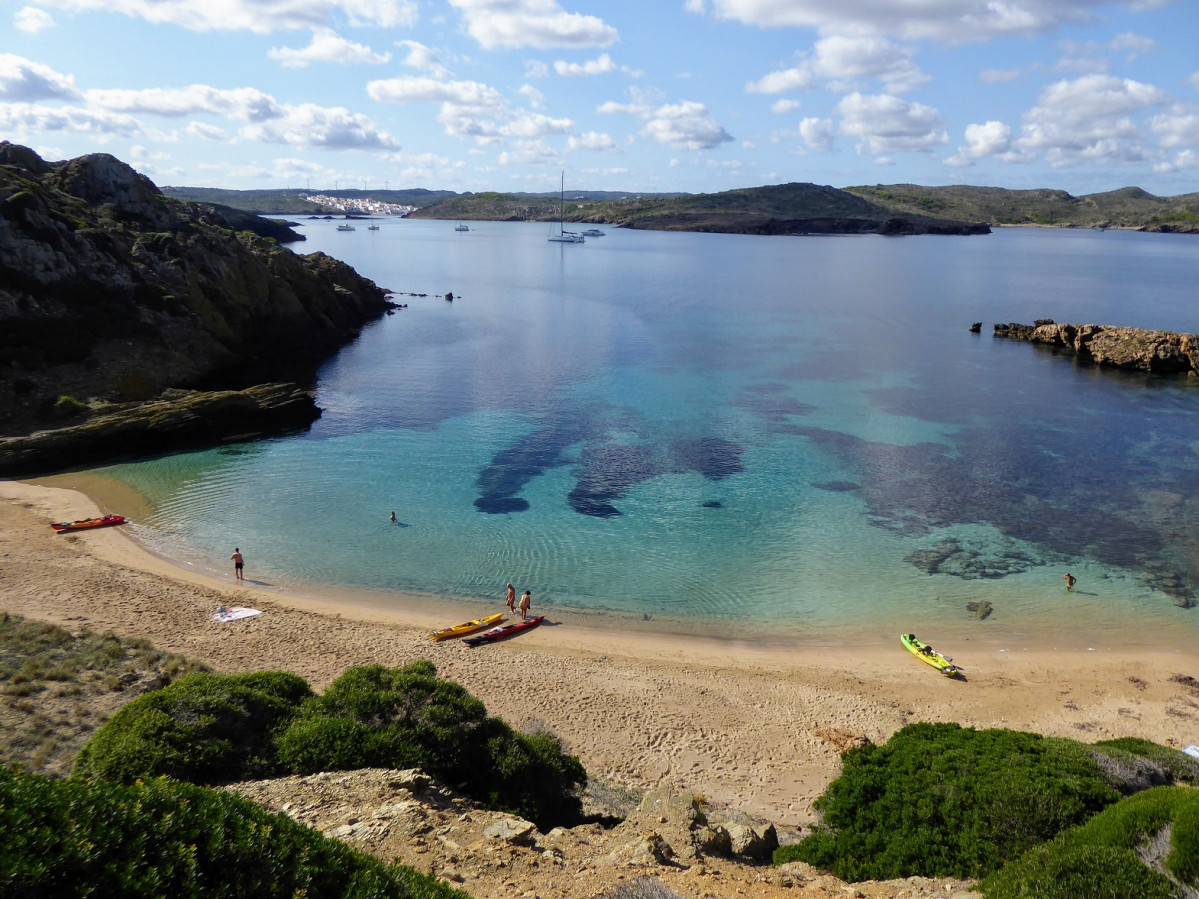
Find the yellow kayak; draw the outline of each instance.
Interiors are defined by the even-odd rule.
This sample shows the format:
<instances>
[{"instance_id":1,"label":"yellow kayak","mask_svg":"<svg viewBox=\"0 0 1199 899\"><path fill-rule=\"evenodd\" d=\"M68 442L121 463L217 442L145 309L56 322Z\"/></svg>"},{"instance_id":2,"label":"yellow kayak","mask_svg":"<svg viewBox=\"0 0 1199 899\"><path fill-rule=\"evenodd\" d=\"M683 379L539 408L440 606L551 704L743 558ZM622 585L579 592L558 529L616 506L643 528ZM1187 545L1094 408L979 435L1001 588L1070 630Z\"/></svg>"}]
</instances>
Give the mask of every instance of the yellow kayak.
<instances>
[{"instance_id":1,"label":"yellow kayak","mask_svg":"<svg viewBox=\"0 0 1199 899\"><path fill-rule=\"evenodd\" d=\"M953 660L932 649L932 647L920 640L913 634L901 634L901 641L906 648L923 661L950 677L956 677L960 670L953 664Z\"/></svg>"},{"instance_id":2,"label":"yellow kayak","mask_svg":"<svg viewBox=\"0 0 1199 899\"><path fill-rule=\"evenodd\" d=\"M498 613L485 617L483 617L442 629L436 630L430 633L430 637L435 640L440 640L472 633L499 623L504 617L502 613Z\"/></svg>"}]
</instances>

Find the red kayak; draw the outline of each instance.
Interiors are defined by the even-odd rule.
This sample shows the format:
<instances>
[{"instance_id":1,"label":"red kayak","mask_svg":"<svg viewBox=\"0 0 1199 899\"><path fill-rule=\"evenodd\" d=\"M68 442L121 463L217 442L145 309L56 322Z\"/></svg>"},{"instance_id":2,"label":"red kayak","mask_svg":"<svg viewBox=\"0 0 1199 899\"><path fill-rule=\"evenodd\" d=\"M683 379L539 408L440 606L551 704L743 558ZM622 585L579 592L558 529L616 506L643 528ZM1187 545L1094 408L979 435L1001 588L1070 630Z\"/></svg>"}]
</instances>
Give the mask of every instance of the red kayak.
<instances>
[{"instance_id":1,"label":"red kayak","mask_svg":"<svg viewBox=\"0 0 1199 899\"><path fill-rule=\"evenodd\" d=\"M539 616L529 619L515 622L493 628L475 636L466 638L463 642L472 647L505 639L523 631L536 627L544 621L544 616Z\"/></svg>"},{"instance_id":2,"label":"red kayak","mask_svg":"<svg viewBox=\"0 0 1199 899\"><path fill-rule=\"evenodd\" d=\"M109 515L101 517L77 520L72 522L54 522L50 526L60 533L71 531L102 527L123 524L126 520L124 516L118 515Z\"/></svg>"}]
</instances>

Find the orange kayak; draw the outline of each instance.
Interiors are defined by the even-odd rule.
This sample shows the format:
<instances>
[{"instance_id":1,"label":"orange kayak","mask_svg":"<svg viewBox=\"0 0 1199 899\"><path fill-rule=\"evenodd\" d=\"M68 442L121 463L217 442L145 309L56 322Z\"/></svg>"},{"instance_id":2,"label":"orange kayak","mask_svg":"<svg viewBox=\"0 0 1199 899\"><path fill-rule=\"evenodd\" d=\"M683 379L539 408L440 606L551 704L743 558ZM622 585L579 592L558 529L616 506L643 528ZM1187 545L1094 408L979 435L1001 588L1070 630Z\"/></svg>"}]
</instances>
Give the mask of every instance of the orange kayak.
<instances>
[{"instance_id":1,"label":"orange kayak","mask_svg":"<svg viewBox=\"0 0 1199 899\"><path fill-rule=\"evenodd\" d=\"M440 640L472 633L495 624L503 620L503 613L498 613L431 632L430 637L435 640Z\"/></svg>"},{"instance_id":2,"label":"orange kayak","mask_svg":"<svg viewBox=\"0 0 1199 899\"><path fill-rule=\"evenodd\" d=\"M71 531L102 527L123 524L126 520L124 516L118 515L109 515L101 517L77 520L72 522L54 522L50 526L60 533Z\"/></svg>"}]
</instances>

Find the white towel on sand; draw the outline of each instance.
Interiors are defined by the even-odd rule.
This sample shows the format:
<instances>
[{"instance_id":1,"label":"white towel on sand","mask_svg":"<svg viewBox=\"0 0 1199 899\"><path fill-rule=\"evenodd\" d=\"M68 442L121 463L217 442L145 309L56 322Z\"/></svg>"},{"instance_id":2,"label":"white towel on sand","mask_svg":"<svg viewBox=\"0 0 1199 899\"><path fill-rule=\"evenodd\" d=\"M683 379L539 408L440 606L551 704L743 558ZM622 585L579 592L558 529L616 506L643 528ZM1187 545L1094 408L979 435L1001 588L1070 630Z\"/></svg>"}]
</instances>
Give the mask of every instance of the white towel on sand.
<instances>
[{"instance_id":1,"label":"white towel on sand","mask_svg":"<svg viewBox=\"0 0 1199 899\"><path fill-rule=\"evenodd\" d=\"M262 614L260 610L243 607L233 607L216 612L212 617L212 620L222 622L232 621Z\"/></svg>"}]
</instances>

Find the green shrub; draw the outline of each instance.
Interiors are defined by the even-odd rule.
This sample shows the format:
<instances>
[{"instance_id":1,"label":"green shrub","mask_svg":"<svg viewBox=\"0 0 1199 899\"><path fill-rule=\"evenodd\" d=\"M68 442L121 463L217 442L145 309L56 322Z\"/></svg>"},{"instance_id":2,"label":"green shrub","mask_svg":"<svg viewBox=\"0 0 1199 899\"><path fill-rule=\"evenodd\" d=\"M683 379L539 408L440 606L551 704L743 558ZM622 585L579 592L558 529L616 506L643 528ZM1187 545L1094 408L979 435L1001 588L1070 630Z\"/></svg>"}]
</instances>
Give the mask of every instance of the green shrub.
<instances>
[{"instance_id":1,"label":"green shrub","mask_svg":"<svg viewBox=\"0 0 1199 899\"><path fill-rule=\"evenodd\" d=\"M1167 785L1177 782L1199 786L1199 761L1179 750L1157 744L1145 739L1129 737L1103 741L1092 745L1091 751L1110 778L1117 780L1117 786L1121 786L1127 794L1152 786Z\"/></svg>"},{"instance_id":2,"label":"green shrub","mask_svg":"<svg viewBox=\"0 0 1199 899\"><path fill-rule=\"evenodd\" d=\"M1199 791L1182 787L1159 787L1122 800L1081 826L1068 831L1050 843L1035 848L984 880L981 886L988 899L1035 896L1045 899L1074 899L1079 896L1148 899L1173 899L1181 894L1178 882L1194 891L1199 885ZM1142 854L1154 862L1153 868L1143 860Z\"/></svg>"},{"instance_id":3,"label":"green shrub","mask_svg":"<svg viewBox=\"0 0 1199 899\"><path fill-rule=\"evenodd\" d=\"M129 899L201 899L251 896L257 899L389 899L465 899L465 895L411 869L387 866L311 829L233 795L164 779L135 785L76 780L53 780L0 768L0 895L16 899L120 896Z\"/></svg>"},{"instance_id":4,"label":"green shrub","mask_svg":"<svg viewBox=\"0 0 1199 899\"><path fill-rule=\"evenodd\" d=\"M522 735L500 720L487 716L484 704L457 683L439 678L432 662L422 660L398 669L370 665L349 669L320 696L311 698L278 741L279 759L297 773L370 767L421 768L489 807L520 814L542 827L578 821L582 806L575 789L586 782L586 773L577 758L564 754L560 743L549 734Z\"/></svg>"},{"instance_id":5,"label":"green shrub","mask_svg":"<svg viewBox=\"0 0 1199 899\"><path fill-rule=\"evenodd\" d=\"M86 744L75 763L74 774L126 782L163 775L199 784L219 784L282 773L275 746L276 733L288 724L306 698L312 695L309 685L297 675L279 672L232 675L197 673L181 679L163 689L143 695L118 711Z\"/></svg>"},{"instance_id":6,"label":"green shrub","mask_svg":"<svg viewBox=\"0 0 1199 899\"><path fill-rule=\"evenodd\" d=\"M1082 822L1119 798L1082 744L1008 730L975 731L952 724L921 723L902 728L884 746L865 746L845 753L842 774L814 804L823 820L810 837L775 851L776 864L800 859L849 881L924 876L981 877L1068 828Z\"/></svg>"}]
</instances>

